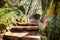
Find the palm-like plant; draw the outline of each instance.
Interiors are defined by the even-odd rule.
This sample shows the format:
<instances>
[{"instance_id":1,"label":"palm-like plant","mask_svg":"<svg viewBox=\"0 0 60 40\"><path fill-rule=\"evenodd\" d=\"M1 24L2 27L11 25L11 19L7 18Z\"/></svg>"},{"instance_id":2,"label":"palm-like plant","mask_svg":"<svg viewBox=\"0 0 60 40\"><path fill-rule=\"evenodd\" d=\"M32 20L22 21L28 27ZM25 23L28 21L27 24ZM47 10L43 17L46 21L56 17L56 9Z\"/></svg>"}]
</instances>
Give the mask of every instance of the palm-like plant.
<instances>
[{"instance_id":1,"label":"palm-like plant","mask_svg":"<svg viewBox=\"0 0 60 40\"><path fill-rule=\"evenodd\" d=\"M59 0L52 0L52 2L51 2L50 7L47 10L46 12L47 12L47 16L48 16L48 25L47 25L46 29L42 30L40 33L42 32L43 35L45 34L49 40L60 40L59 33L60 33L60 30L59 29L60 29L59 25L60 26L59 20L60 21L59 18L60 18L60 15L59 14L60 14L60 10L59 9L60 9L60 1ZM44 0L43 0L44 1ZM47 0L46 1L47 1ZM49 0L48 0L49 1ZM51 15L52 14L52 15Z\"/></svg>"}]
</instances>

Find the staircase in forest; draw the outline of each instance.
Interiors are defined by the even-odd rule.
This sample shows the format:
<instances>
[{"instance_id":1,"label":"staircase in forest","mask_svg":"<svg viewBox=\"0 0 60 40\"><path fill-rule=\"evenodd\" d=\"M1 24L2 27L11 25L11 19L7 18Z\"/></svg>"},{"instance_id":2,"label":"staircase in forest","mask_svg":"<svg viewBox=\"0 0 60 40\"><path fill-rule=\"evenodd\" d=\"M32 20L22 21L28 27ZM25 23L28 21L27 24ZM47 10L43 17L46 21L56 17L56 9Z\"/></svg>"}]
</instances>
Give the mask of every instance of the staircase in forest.
<instances>
[{"instance_id":1,"label":"staircase in forest","mask_svg":"<svg viewBox=\"0 0 60 40\"><path fill-rule=\"evenodd\" d=\"M32 23L34 24L30 23L26 24L20 23L18 23L18 26L14 26L14 24L10 30L10 32L6 32L4 36L3 35L3 40L40 40L40 34L37 32L39 28L38 25L39 24L34 23L36 24Z\"/></svg>"}]
</instances>

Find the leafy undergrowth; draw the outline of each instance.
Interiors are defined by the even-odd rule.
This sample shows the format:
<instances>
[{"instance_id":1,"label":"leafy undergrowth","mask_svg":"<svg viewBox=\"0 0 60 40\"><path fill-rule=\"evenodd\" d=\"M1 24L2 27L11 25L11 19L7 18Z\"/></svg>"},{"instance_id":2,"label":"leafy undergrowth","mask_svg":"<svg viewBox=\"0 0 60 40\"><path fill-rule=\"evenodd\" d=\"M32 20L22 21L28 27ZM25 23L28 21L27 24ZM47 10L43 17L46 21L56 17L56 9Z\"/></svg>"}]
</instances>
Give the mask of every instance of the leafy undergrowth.
<instances>
[{"instance_id":1,"label":"leafy undergrowth","mask_svg":"<svg viewBox=\"0 0 60 40\"><path fill-rule=\"evenodd\" d=\"M26 16L21 10L12 8L0 8L0 33L4 32L7 28L8 31L10 28L10 24L15 24L16 26L18 21L19 22L26 23L27 21L27 17ZM4 28L1 28L2 27Z\"/></svg>"},{"instance_id":2,"label":"leafy undergrowth","mask_svg":"<svg viewBox=\"0 0 60 40\"><path fill-rule=\"evenodd\" d=\"M60 35L59 37L60 33L60 16L58 14L57 19L55 23L54 20L52 20L50 21L45 29L41 27L39 30L39 33L44 36L46 37L41 39L46 40L60 40ZM44 39L47 38L49 39ZM54 22L54 23L53 24L53 22Z\"/></svg>"}]
</instances>

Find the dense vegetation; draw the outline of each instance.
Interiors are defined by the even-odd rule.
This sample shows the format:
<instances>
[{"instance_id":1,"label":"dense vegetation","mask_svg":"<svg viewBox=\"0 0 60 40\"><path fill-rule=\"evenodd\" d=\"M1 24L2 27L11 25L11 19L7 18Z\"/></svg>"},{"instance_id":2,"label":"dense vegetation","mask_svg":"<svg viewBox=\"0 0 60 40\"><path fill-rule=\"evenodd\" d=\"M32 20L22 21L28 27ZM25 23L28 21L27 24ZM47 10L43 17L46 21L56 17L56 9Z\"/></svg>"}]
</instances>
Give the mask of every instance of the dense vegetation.
<instances>
[{"instance_id":1,"label":"dense vegetation","mask_svg":"<svg viewBox=\"0 0 60 40\"><path fill-rule=\"evenodd\" d=\"M15 2L15 1L13 1L12 0L10 1L10 0L0 0L0 27L2 24L4 27L9 27L12 24L18 25L16 24L18 22L26 23L27 22L27 19L28 19L26 15L27 15L27 13L31 13L32 12L33 17L35 17L35 19L37 19L43 23L44 23L46 17L48 18L47 26L45 28L41 28L39 29L40 34L45 35L48 39L45 40L48 40L49 39L49 40L60 40L60 36L59 35L60 35L60 1L59 0L43 0L41 1L42 5L38 5L38 6L42 6L42 8L40 8L40 11L42 9L42 15L38 14L33 15L34 13L36 13L37 9L34 9L33 12L29 10L32 10L31 6L32 7L32 3L34 3L34 1L33 0L31 2L29 1L28 2L30 2L30 5L27 6L26 5L25 2L22 3L22 7L21 5L20 2L22 2L19 0ZM3 28L3 30L7 30ZM12 4L12 3L15 3L15 4ZM36 18L36 15L38 18ZM27 10L27 8L29 9ZM42 18L40 19L40 17ZM2 29L0 29L2 31ZM27 12L27 11L29 11ZM24 0L23 1L24 1ZM37 4L36 4L37 5ZM25 5L25 6L24 5ZM26 6L26 7L25 7ZM30 6L30 7L29 6ZM26 8L26 9L25 9ZM39 9L39 8L38 9ZM30 14L29 14L30 15ZM37 15L38 15L38 16ZM9 28L8 29L9 29Z\"/></svg>"},{"instance_id":2,"label":"dense vegetation","mask_svg":"<svg viewBox=\"0 0 60 40\"><path fill-rule=\"evenodd\" d=\"M47 26L45 29L43 29L44 30L40 29L40 32L43 35L47 36L47 37L49 40L60 40L60 36L59 35L60 35L60 1L59 0L50 0L50 2L46 4L47 5L47 7L44 7L44 5L43 5L43 10L46 13L42 15L50 15L48 16L48 19L49 20ZM50 4L50 7L49 7L49 4ZM46 10L48 10L46 11ZM46 0L47 1L47 0ZM49 7L49 8L48 7ZM44 10L45 9L45 10ZM46 14L47 13L47 14ZM42 30L42 31L41 30Z\"/></svg>"}]
</instances>

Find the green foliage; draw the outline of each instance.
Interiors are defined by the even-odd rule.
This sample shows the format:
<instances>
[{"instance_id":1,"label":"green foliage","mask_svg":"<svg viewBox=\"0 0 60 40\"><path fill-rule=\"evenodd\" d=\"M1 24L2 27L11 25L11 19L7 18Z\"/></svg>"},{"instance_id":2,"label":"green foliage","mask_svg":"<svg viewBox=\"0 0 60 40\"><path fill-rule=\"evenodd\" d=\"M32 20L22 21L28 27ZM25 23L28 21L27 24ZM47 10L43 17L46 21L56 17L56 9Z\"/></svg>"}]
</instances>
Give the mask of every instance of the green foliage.
<instances>
[{"instance_id":1,"label":"green foliage","mask_svg":"<svg viewBox=\"0 0 60 40\"><path fill-rule=\"evenodd\" d=\"M42 9L45 14L46 12L49 7L52 2L53 4L53 0L42 0Z\"/></svg>"},{"instance_id":2,"label":"green foliage","mask_svg":"<svg viewBox=\"0 0 60 40\"><path fill-rule=\"evenodd\" d=\"M38 31L40 34L43 34L44 30L44 28L40 27Z\"/></svg>"},{"instance_id":3,"label":"green foliage","mask_svg":"<svg viewBox=\"0 0 60 40\"><path fill-rule=\"evenodd\" d=\"M36 20L40 19L40 14L33 14L33 16Z\"/></svg>"},{"instance_id":4,"label":"green foliage","mask_svg":"<svg viewBox=\"0 0 60 40\"><path fill-rule=\"evenodd\" d=\"M3 24L7 26L5 27L8 27L12 24L18 25L17 24L18 21L22 23L22 22L26 23L27 22L27 18L25 14L24 16L24 13L18 9L12 8L0 8L0 24ZM8 30L9 30L9 29L8 28Z\"/></svg>"},{"instance_id":5,"label":"green foliage","mask_svg":"<svg viewBox=\"0 0 60 40\"><path fill-rule=\"evenodd\" d=\"M51 14L50 17L48 17L48 19L49 21L48 21L48 24L46 28L42 30L40 28L39 30L41 30L40 32L42 35L45 35L49 40L60 40L60 36L59 35L60 35L60 1L57 2L56 0L53 0L53 1L56 1L57 4L55 4L56 6L55 6L56 8L54 8L55 10L54 10L54 13ZM45 13L46 11L44 11L45 9L43 10ZM47 1L47 0L44 1ZM52 9L54 9L52 8ZM54 4L54 3L53 3ZM46 7L45 7L46 8ZM47 7L48 8L48 7Z\"/></svg>"},{"instance_id":6,"label":"green foliage","mask_svg":"<svg viewBox=\"0 0 60 40\"><path fill-rule=\"evenodd\" d=\"M7 26L5 27L10 27L8 26L12 23L16 24L16 22L15 18L16 20L15 16L14 11L10 10L7 10L7 8L0 8L0 26L1 24L6 25L3 27ZM4 30L4 29L3 28L3 30Z\"/></svg>"},{"instance_id":7,"label":"green foliage","mask_svg":"<svg viewBox=\"0 0 60 40\"><path fill-rule=\"evenodd\" d=\"M13 15L14 17L13 13L15 12L7 10L3 8L0 8L1 12L0 10L0 24L5 22L9 22L7 21L12 20L13 17L14 19Z\"/></svg>"},{"instance_id":8,"label":"green foliage","mask_svg":"<svg viewBox=\"0 0 60 40\"><path fill-rule=\"evenodd\" d=\"M23 12L25 15L25 10L23 6L19 6L21 7L16 7Z\"/></svg>"},{"instance_id":9,"label":"green foliage","mask_svg":"<svg viewBox=\"0 0 60 40\"><path fill-rule=\"evenodd\" d=\"M48 40L48 38L46 37L42 40Z\"/></svg>"},{"instance_id":10,"label":"green foliage","mask_svg":"<svg viewBox=\"0 0 60 40\"><path fill-rule=\"evenodd\" d=\"M60 16L57 16L57 19L55 23L53 19L49 21L47 27L45 29L41 28L39 29L39 33L45 36L50 40L60 40L60 35L59 37L60 33ZM53 24L53 22L54 22L54 23Z\"/></svg>"}]
</instances>

